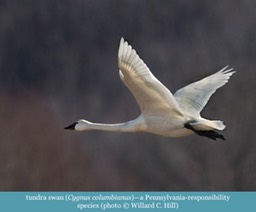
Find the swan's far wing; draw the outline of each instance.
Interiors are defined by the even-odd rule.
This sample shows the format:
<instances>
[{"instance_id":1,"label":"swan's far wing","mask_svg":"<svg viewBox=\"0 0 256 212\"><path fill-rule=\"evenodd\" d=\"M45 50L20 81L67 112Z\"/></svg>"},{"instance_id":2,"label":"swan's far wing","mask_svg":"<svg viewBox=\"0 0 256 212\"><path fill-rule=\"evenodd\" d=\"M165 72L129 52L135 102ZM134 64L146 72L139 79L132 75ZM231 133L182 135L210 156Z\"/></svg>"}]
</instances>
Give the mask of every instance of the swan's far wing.
<instances>
[{"instance_id":1,"label":"swan's far wing","mask_svg":"<svg viewBox=\"0 0 256 212\"><path fill-rule=\"evenodd\" d=\"M152 74L147 66L132 47L122 38L121 39L118 54L118 61L119 71L120 77L124 83L128 88L131 92L135 98L143 114L166 114L171 113L174 115L182 115L174 98L171 92Z\"/></svg>"},{"instance_id":2,"label":"swan's far wing","mask_svg":"<svg viewBox=\"0 0 256 212\"><path fill-rule=\"evenodd\" d=\"M199 116L201 111L207 103L213 93L219 88L226 84L231 76L236 72L231 68L232 69L227 69L228 65L222 69L214 74L211 75L202 79L202 80L192 83L182 88L175 92L174 96L178 104L182 111L193 116Z\"/></svg>"}]
</instances>

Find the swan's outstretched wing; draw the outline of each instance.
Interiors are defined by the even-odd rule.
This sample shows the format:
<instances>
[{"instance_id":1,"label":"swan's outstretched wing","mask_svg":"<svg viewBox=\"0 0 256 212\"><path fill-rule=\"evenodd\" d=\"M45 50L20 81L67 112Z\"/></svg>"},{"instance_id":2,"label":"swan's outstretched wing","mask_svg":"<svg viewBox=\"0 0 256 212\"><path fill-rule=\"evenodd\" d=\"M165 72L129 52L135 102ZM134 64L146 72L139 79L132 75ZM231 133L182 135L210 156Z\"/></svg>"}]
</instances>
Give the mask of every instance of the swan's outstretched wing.
<instances>
[{"instance_id":1,"label":"swan's outstretched wing","mask_svg":"<svg viewBox=\"0 0 256 212\"><path fill-rule=\"evenodd\" d=\"M177 101L178 104L182 111L189 115L194 116L200 116L201 111L207 103L213 93L219 88L228 82L229 78L235 73L232 68L227 70L228 66L227 66L222 69L214 74L211 75L199 81L190 84L182 88L175 92L174 96Z\"/></svg>"},{"instance_id":2,"label":"swan's outstretched wing","mask_svg":"<svg viewBox=\"0 0 256 212\"><path fill-rule=\"evenodd\" d=\"M169 90L152 74L147 66L143 61L138 55L134 49L122 38L121 39L118 54L118 59L119 71L120 77L124 83L128 88L131 92L135 98L143 114L163 114L167 115L169 112L173 115L182 116L175 99Z\"/></svg>"}]
</instances>

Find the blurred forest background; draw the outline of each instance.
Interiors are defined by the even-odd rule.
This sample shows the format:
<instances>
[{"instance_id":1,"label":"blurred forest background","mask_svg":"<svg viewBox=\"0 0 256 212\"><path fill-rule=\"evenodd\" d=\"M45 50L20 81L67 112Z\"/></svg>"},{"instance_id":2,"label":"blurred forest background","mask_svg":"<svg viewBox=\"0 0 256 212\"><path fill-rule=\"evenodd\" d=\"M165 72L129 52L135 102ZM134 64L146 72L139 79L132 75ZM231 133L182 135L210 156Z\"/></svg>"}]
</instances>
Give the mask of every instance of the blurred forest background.
<instances>
[{"instance_id":1,"label":"blurred forest background","mask_svg":"<svg viewBox=\"0 0 256 212\"><path fill-rule=\"evenodd\" d=\"M209 191L256 190L256 134L255 128L256 54L256 0L218 0L212 1L196 0L139 0L55 0L1 0L0 5L0 190L88 191L150 191ZM145 133L129 134L93 131L81 133L62 129L82 117L91 121L111 123L127 121L136 117L140 112L131 94L119 79L117 63L117 53L119 42L122 36L129 41L157 78L161 81L173 92L187 84L213 73L227 65L234 68L237 72L224 87L216 92L203 112L206 118L223 120L228 125L223 134L228 141L215 141L194 135L182 138L168 138Z\"/></svg>"}]
</instances>

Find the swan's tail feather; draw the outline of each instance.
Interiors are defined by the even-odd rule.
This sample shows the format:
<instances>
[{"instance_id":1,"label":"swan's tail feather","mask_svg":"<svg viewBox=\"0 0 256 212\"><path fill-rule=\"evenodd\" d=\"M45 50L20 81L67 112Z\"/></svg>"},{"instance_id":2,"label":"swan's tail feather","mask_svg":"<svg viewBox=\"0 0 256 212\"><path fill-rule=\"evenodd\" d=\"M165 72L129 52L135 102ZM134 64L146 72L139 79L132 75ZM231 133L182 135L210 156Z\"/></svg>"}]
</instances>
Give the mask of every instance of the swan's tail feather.
<instances>
[{"instance_id":1,"label":"swan's tail feather","mask_svg":"<svg viewBox=\"0 0 256 212\"><path fill-rule=\"evenodd\" d=\"M217 120L212 120L214 121L210 121L210 126L211 126L216 129L219 130L224 130L226 126L224 125L223 121Z\"/></svg>"},{"instance_id":2,"label":"swan's tail feather","mask_svg":"<svg viewBox=\"0 0 256 212\"><path fill-rule=\"evenodd\" d=\"M193 121L189 122L194 129L199 130L220 130L220 131L224 130L226 126L224 125L223 121L217 120L209 120L202 118L198 119L197 121Z\"/></svg>"}]
</instances>

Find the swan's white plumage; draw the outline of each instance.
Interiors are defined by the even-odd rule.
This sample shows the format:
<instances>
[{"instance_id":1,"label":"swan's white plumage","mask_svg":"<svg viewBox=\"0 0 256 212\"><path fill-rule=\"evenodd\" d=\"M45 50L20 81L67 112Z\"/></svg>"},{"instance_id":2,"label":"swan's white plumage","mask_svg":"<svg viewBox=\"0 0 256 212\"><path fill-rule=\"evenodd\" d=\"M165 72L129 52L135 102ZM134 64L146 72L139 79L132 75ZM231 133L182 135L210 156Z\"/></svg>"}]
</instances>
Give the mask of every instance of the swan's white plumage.
<instances>
[{"instance_id":1,"label":"swan's white plumage","mask_svg":"<svg viewBox=\"0 0 256 212\"><path fill-rule=\"evenodd\" d=\"M132 50L131 46L122 38L120 44L118 55L118 59L119 71L120 77L124 83L132 93L136 100L141 110L142 114L165 114L170 113L174 116L183 116L179 109L178 105L175 100L171 92L152 74L147 66L143 61L137 54L135 50Z\"/></svg>"},{"instance_id":2,"label":"swan's white plumage","mask_svg":"<svg viewBox=\"0 0 256 212\"><path fill-rule=\"evenodd\" d=\"M231 76L235 71L226 67L219 71L199 81L190 84L180 89L173 95L151 72L147 66L132 47L121 37L118 53L118 58L119 74L121 79L134 96L141 110L141 115L137 118L129 122L114 124L93 123L85 120L80 120L64 129L74 129L79 131L88 130L104 130L109 131L132 132L143 131L170 137L177 137L184 136L194 133L192 132L214 139L220 138L224 140L224 137L213 130L223 130L225 126L222 121L216 120L208 120L200 116L201 111L207 103L211 96L217 89L226 84Z\"/></svg>"},{"instance_id":3,"label":"swan's white plumage","mask_svg":"<svg viewBox=\"0 0 256 212\"><path fill-rule=\"evenodd\" d=\"M232 68L227 70L228 66L227 66L222 69L214 74L211 75L202 79L202 80L192 83L182 88L175 92L174 96L179 106L183 112L189 115L196 116L200 116L201 111L207 103L210 98L214 92L228 82L229 78L235 73Z\"/></svg>"}]
</instances>

